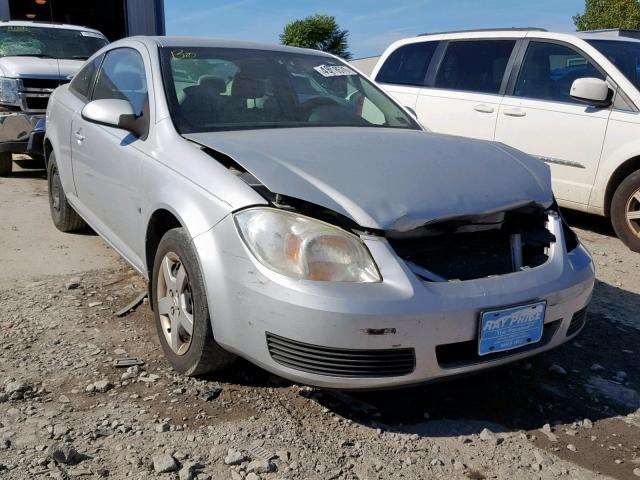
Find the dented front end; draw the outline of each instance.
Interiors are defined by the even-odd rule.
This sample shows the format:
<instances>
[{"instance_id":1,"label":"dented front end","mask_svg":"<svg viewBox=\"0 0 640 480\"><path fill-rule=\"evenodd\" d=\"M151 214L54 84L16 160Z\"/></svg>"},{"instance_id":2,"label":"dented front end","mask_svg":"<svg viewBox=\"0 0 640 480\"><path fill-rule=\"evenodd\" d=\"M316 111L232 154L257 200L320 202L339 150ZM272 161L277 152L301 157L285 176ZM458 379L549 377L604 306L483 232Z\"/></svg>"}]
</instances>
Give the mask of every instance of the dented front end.
<instances>
[{"instance_id":1,"label":"dented front end","mask_svg":"<svg viewBox=\"0 0 640 480\"><path fill-rule=\"evenodd\" d=\"M381 282L359 283L297 279L275 272L256 260L243 241L231 215L194 240L207 276L207 294L213 312L212 326L219 344L275 373L295 381L331 388L362 389L387 388L421 383L493 367L554 348L576 335L584 324L585 310L593 290L594 274L590 257L561 218L545 180L546 165L539 168L525 161L517 167L523 193L512 185L484 201L481 185L465 196L454 184L438 190L442 196L440 208L432 191L415 196L385 188L377 175L369 186L364 179L350 190L344 180L328 184L327 170L317 166L306 172L264 153L263 164L246 161L248 151L217 150L210 141L207 152L264 197L271 207L330 223L359 236L379 269ZM479 323L482 313L515 305L545 304L544 326L539 342L499 353L480 355L478 349ZM383 204L396 204L395 209L377 210ZM303 177L309 190L307 195L300 190ZM474 198L477 208L472 208L468 198Z\"/></svg>"}]
</instances>

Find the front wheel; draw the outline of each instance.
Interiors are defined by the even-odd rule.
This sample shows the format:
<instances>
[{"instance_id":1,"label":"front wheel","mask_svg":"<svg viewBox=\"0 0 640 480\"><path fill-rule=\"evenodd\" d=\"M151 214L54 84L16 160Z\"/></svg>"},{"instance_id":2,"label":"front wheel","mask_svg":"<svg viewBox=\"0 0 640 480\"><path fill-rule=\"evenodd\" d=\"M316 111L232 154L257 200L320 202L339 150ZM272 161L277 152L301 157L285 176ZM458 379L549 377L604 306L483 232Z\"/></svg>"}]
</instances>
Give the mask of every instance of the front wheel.
<instances>
[{"instance_id":1,"label":"front wheel","mask_svg":"<svg viewBox=\"0 0 640 480\"><path fill-rule=\"evenodd\" d=\"M152 279L152 301L157 332L164 354L175 370L186 375L193 376L223 369L232 363L236 357L218 345L213 336L205 287L194 247L185 230L180 227L168 231L161 240L155 256Z\"/></svg>"},{"instance_id":2,"label":"front wheel","mask_svg":"<svg viewBox=\"0 0 640 480\"><path fill-rule=\"evenodd\" d=\"M619 238L633 251L640 252L640 171L636 171L624 180L615 191L611 205L611 220L615 231Z\"/></svg>"},{"instance_id":3,"label":"front wheel","mask_svg":"<svg viewBox=\"0 0 640 480\"><path fill-rule=\"evenodd\" d=\"M0 155L0 176L8 176L12 171L13 165L12 154L9 152L2 152Z\"/></svg>"},{"instance_id":4,"label":"front wheel","mask_svg":"<svg viewBox=\"0 0 640 480\"><path fill-rule=\"evenodd\" d=\"M66 197L62 184L56 162L55 154L51 153L47 166L48 188L48 193L51 217L53 222L57 229L63 232L70 232L80 230L86 228L87 224L78 214L69 203Z\"/></svg>"}]
</instances>

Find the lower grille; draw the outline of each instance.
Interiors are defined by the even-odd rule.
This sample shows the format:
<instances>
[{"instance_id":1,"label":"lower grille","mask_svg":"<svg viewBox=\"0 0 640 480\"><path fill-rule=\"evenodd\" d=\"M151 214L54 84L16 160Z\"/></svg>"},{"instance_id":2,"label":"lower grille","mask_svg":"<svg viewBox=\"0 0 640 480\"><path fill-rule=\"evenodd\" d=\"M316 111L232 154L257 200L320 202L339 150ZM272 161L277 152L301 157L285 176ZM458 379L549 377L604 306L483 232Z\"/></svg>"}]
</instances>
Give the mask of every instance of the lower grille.
<instances>
[{"instance_id":1,"label":"lower grille","mask_svg":"<svg viewBox=\"0 0 640 480\"><path fill-rule=\"evenodd\" d=\"M26 104L27 110L46 110L49 98L50 97L26 97Z\"/></svg>"},{"instance_id":2,"label":"lower grille","mask_svg":"<svg viewBox=\"0 0 640 480\"><path fill-rule=\"evenodd\" d=\"M361 378L402 376L412 373L415 368L415 352L412 348L371 350L365 349L344 349L313 345L281 337L267 332L266 337L269 352L274 361L284 366L298 370L319 375Z\"/></svg>"},{"instance_id":3,"label":"lower grille","mask_svg":"<svg viewBox=\"0 0 640 480\"><path fill-rule=\"evenodd\" d=\"M586 323L587 313L587 308L585 307L574 314L572 318L566 334L567 336L571 336L576 334L583 328Z\"/></svg>"},{"instance_id":4,"label":"lower grille","mask_svg":"<svg viewBox=\"0 0 640 480\"><path fill-rule=\"evenodd\" d=\"M481 356L478 353L478 339L468 341L436 346L436 355L438 363L441 368L454 368L492 361L518 354L539 348L549 343L555 333L561 324L561 320L545 323L542 337L540 341L534 344L526 345L512 350Z\"/></svg>"}]
</instances>

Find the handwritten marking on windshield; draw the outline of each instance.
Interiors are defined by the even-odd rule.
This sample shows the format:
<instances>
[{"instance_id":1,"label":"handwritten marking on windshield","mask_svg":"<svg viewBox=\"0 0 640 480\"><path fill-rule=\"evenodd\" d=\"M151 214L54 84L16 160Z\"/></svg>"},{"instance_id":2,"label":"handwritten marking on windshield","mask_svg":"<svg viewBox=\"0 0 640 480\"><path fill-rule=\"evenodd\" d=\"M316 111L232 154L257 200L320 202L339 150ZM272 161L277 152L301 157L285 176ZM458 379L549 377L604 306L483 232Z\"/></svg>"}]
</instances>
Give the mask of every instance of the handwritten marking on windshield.
<instances>
[{"instance_id":1,"label":"handwritten marking on windshield","mask_svg":"<svg viewBox=\"0 0 640 480\"><path fill-rule=\"evenodd\" d=\"M171 57L174 59L195 59L198 55L194 52L182 50L172 50L171 53Z\"/></svg>"}]
</instances>

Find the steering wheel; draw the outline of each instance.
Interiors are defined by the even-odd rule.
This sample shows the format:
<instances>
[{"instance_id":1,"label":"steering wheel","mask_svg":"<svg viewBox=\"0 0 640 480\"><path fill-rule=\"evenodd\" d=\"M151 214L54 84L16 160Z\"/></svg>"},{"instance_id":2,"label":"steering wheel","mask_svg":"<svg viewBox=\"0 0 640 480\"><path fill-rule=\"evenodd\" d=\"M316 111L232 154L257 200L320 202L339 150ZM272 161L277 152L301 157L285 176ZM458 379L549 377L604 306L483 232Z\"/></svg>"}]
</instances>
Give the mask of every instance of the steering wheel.
<instances>
[{"instance_id":1,"label":"steering wheel","mask_svg":"<svg viewBox=\"0 0 640 480\"><path fill-rule=\"evenodd\" d=\"M347 96L346 100L353 103L353 102L357 101L359 102L363 100L364 95L360 90L356 90Z\"/></svg>"},{"instance_id":2,"label":"steering wheel","mask_svg":"<svg viewBox=\"0 0 640 480\"><path fill-rule=\"evenodd\" d=\"M315 97L300 104L300 106L305 113L309 116L313 110L319 107L326 106L340 106L336 100L326 97Z\"/></svg>"}]
</instances>

